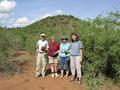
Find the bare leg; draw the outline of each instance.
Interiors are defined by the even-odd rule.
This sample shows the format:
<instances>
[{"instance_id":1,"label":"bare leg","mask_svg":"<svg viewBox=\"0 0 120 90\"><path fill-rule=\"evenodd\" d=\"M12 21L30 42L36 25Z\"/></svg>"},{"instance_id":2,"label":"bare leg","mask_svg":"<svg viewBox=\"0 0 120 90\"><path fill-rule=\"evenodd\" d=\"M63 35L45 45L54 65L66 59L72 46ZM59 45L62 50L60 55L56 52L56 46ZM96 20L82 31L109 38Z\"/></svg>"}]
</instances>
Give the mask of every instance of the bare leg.
<instances>
[{"instance_id":1,"label":"bare leg","mask_svg":"<svg viewBox=\"0 0 120 90\"><path fill-rule=\"evenodd\" d=\"M51 64L51 73L54 73L54 64Z\"/></svg>"},{"instance_id":2,"label":"bare leg","mask_svg":"<svg viewBox=\"0 0 120 90\"><path fill-rule=\"evenodd\" d=\"M61 74L60 78L63 78L64 74L64 72L65 71L61 70Z\"/></svg>"},{"instance_id":3,"label":"bare leg","mask_svg":"<svg viewBox=\"0 0 120 90\"><path fill-rule=\"evenodd\" d=\"M58 64L56 63L54 64L55 72L57 72L58 66Z\"/></svg>"},{"instance_id":4,"label":"bare leg","mask_svg":"<svg viewBox=\"0 0 120 90\"><path fill-rule=\"evenodd\" d=\"M70 77L69 76L69 72L70 71L66 70L66 78Z\"/></svg>"},{"instance_id":5,"label":"bare leg","mask_svg":"<svg viewBox=\"0 0 120 90\"><path fill-rule=\"evenodd\" d=\"M58 77L57 68L58 70L58 64L56 62L54 65L55 72L55 76Z\"/></svg>"},{"instance_id":6,"label":"bare leg","mask_svg":"<svg viewBox=\"0 0 120 90\"><path fill-rule=\"evenodd\" d=\"M51 77L54 77L54 64L51 64Z\"/></svg>"}]
</instances>

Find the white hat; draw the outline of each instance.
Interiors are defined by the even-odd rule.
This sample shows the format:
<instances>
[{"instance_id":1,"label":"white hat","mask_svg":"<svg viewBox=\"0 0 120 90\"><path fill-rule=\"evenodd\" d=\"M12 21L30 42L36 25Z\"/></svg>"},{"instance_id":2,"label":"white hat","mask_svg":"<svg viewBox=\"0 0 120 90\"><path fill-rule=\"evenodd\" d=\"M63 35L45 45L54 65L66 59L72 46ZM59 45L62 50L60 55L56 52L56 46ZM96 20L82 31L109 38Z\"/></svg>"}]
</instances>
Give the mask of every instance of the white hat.
<instances>
[{"instance_id":1,"label":"white hat","mask_svg":"<svg viewBox=\"0 0 120 90\"><path fill-rule=\"evenodd\" d=\"M39 36L43 37L47 36L43 33Z\"/></svg>"}]
</instances>

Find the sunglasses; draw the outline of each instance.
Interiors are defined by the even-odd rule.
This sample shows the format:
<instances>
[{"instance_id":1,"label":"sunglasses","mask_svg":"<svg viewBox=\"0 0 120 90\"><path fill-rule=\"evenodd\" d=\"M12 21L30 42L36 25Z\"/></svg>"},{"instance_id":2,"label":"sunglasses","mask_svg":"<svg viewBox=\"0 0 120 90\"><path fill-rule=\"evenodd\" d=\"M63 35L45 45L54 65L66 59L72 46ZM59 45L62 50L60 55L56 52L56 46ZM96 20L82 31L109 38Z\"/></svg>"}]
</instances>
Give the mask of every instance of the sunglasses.
<instances>
[{"instance_id":1,"label":"sunglasses","mask_svg":"<svg viewBox=\"0 0 120 90\"><path fill-rule=\"evenodd\" d=\"M69 40L67 38L63 38L60 40Z\"/></svg>"}]
</instances>

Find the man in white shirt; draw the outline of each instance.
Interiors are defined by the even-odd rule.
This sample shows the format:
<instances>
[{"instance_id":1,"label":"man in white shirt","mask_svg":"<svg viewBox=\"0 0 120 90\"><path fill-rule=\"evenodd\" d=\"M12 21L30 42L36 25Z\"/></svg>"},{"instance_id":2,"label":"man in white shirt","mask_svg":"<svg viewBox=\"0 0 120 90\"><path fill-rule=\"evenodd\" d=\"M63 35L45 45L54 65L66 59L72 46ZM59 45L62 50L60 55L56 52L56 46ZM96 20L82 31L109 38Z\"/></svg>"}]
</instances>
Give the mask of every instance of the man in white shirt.
<instances>
[{"instance_id":1,"label":"man in white shirt","mask_svg":"<svg viewBox=\"0 0 120 90\"><path fill-rule=\"evenodd\" d=\"M43 75L41 76L45 77L46 61L46 53L49 47L48 42L47 42L45 34L41 34L40 37L40 41L39 39L36 45L37 58L37 62L36 73L36 77L39 77L39 75Z\"/></svg>"}]
</instances>

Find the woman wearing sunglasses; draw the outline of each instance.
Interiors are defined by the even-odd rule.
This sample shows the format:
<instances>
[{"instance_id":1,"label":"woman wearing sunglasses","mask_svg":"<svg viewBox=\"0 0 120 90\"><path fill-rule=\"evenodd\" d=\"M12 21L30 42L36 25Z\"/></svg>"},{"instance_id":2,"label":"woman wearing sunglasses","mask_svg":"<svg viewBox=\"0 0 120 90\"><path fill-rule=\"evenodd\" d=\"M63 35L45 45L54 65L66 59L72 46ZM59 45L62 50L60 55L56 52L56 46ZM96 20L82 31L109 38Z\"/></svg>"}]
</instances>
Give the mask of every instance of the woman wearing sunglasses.
<instances>
[{"instance_id":1,"label":"woman wearing sunglasses","mask_svg":"<svg viewBox=\"0 0 120 90\"><path fill-rule=\"evenodd\" d=\"M66 72L66 77L68 77L69 73L69 67L68 63L70 58L69 52L70 48L70 43L68 43L68 38L65 36L64 35L61 39L62 41L60 45L60 54L59 52L60 56L60 61L61 73L61 77L59 78L63 78L64 74L64 69Z\"/></svg>"}]
</instances>

